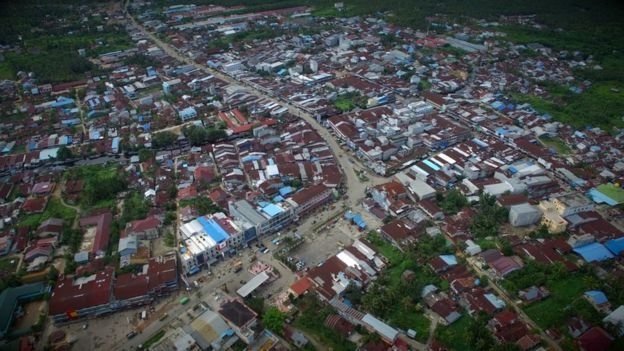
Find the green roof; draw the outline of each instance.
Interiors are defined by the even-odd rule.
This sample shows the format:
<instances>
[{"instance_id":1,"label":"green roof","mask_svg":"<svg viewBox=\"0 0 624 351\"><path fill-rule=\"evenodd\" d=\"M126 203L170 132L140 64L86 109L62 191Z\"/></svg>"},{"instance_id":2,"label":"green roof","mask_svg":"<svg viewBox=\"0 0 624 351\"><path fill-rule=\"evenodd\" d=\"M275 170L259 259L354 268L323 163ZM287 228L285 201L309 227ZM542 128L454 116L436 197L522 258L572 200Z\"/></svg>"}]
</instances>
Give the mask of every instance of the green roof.
<instances>
[{"instance_id":1,"label":"green roof","mask_svg":"<svg viewBox=\"0 0 624 351\"><path fill-rule=\"evenodd\" d=\"M18 304L31 299L35 299L40 297L49 290L49 286L42 283L34 283L6 289L0 294L0 339L6 336L11 325L14 312L18 305Z\"/></svg>"},{"instance_id":2,"label":"green roof","mask_svg":"<svg viewBox=\"0 0 624 351\"><path fill-rule=\"evenodd\" d=\"M603 184L598 186L597 189L598 191L619 203L624 203L624 189L617 187L614 184L611 183L607 184Z\"/></svg>"}]
</instances>

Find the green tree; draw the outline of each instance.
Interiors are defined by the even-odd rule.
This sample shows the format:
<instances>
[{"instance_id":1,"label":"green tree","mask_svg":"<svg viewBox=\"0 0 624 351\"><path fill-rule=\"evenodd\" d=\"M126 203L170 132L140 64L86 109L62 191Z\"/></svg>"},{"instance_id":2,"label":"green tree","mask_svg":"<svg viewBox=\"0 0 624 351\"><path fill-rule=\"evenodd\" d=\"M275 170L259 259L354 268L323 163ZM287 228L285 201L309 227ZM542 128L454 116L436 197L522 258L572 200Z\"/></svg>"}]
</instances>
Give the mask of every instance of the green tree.
<instances>
[{"instance_id":1,"label":"green tree","mask_svg":"<svg viewBox=\"0 0 624 351\"><path fill-rule=\"evenodd\" d=\"M269 307L266 311L262 317L263 324L270 330L281 334L285 320L285 314L280 311L275 307Z\"/></svg>"},{"instance_id":2,"label":"green tree","mask_svg":"<svg viewBox=\"0 0 624 351\"><path fill-rule=\"evenodd\" d=\"M174 144L174 143L177 139L177 137L173 132L165 131L163 132L159 132L152 135L152 143L155 148L165 148L170 146Z\"/></svg>"},{"instance_id":3,"label":"green tree","mask_svg":"<svg viewBox=\"0 0 624 351\"><path fill-rule=\"evenodd\" d=\"M73 158L73 155L71 151L68 147L64 146L61 146L57 152L57 159L61 161L64 161Z\"/></svg>"},{"instance_id":4,"label":"green tree","mask_svg":"<svg viewBox=\"0 0 624 351\"><path fill-rule=\"evenodd\" d=\"M444 194L438 193L437 195L438 203L442 209L445 214L450 215L455 214L465 207L468 203L466 198L458 189L454 189Z\"/></svg>"}]
</instances>

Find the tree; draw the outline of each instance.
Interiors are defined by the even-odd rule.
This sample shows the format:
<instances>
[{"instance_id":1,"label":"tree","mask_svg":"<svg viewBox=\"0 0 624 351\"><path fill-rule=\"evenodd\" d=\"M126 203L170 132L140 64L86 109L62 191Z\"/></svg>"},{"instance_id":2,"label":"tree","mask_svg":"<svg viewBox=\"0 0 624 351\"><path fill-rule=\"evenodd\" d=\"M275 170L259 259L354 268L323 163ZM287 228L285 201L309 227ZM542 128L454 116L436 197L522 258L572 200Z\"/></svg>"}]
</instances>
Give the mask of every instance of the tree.
<instances>
[{"instance_id":1,"label":"tree","mask_svg":"<svg viewBox=\"0 0 624 351\"><path fill-rule=\"evenodd\" d=\"M188 125L183 128L183 134L189 141L193 146L197 146L206 143L208 137L208 133L206 129L202 127L195 125Z\"/></svg>"},{"instance_id":2,"label":"tree","mask_svg":"<svg viewBox=\"0 0 624 351\"><path fill-rule=\"evenodd\" d=\"M172 132L166 131L162 132L160 132L153 135L152 138L152 143L155 148L163 148L171 146L177 140L177 136Z\"/></svg>"},{"instance_id":3,"label":"tree","mask_svg":"<svg viewBox=\"0 0 624 351\"><path fill-rule=\"evenodd\" d=\"M141 162L145 162L154 158L155 156L154 151L149 149L141 148L138 153L140 163Z\"/></svg>"},{"instance_id":4,"label":"tree","mask_svg":"<svg viewBox=\"0 0 624 351\"><path fill-rule=\"evenodd\" d=\"M269 307L266 311L262 317L263 324L270 330L278 333L282 332L284 321L285 323L285 314L280 311L275 307Z\"/></svg>"},{"instance_id":5,"label":"tree","mask_svg":"<svg viewBox=\"0 0 624 351\"><path fill-rule=\"evenodd\" d=\"M484 193L480 196L479 205L479 211L473 218L470 225L470 230L473 235L479 238L497 235L499 226L506 221L508 214L508 210L497 205L495 197Z\"/></svg>"},{"instance_id":6,"label":"tree","mask_svg":"<svg viewBox=\"0 0 624 351\"><path fill-rule=\"evenodd\" d=\"M455 214L458 212L468 204L466 197L457 189L453 189L445 194L446 195L440 194L437 195L438 202L444 213L448 215Z\"/></svg>"},{"instance_id":7,"label":"tree","mask_svg":"<svg viewBox=\"0 0 624 351\"><path fill-rule=\"evenodd\" d=\"M61 146L57 152L57 158L58 160L63 161L73 158L73 155L70 149L65 146Z\"/></svg>"}]
</instances>

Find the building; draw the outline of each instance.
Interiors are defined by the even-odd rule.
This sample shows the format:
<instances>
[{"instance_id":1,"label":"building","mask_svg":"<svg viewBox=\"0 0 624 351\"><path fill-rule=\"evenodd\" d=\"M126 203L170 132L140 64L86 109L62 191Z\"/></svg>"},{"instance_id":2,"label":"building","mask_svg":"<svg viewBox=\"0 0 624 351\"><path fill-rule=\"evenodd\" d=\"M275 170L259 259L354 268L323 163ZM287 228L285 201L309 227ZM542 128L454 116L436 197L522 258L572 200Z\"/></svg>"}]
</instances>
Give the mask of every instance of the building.
<instances>
[{"instance_id":1,"label":"building","mask_svg":"<svg viewBox=\"0 0 624 351\"><path fill-rule=\"evenodd\" d=\"M257 326L257 314L246 305L239 299L234 299L224 302L220 307L218 313L224 318L227 323L243 341L248 344L252 343L255 339L256 334L253 329Z\"/></svg>"},{"instance_id":2,"label":"building","mask_svg":"<svg viewBox=\"0 0 624 351\"><path fill-rule=\"evenodd\" d=\"M214 263L218 258L223 258L227 250L241 247L243 243L243 229L233 220L224 214L219 212L208 216L203 216L182 225L179 229L180 241L184 246L180 256L183 269L189 274L197 273L201 268L202 265Z\"/></svg>"},{"instance_id":3,"label":"building","mask_svg":"<svg viewBox=\"0 0 624 351\"><path fill-rule=\"evenodd\" d=\"M274 233L289 225L293 220L293 209L284 203L278 204L264 203L254 206L246 200L238 200L229 204L228 209L231 217L237 220L245 229L243 235L244 244L248 244L259 236Z\"/></svg>"},{"instance_id":4,"label":"building","mask_svg":"<svg viewBox=\"0 0 624 351\"><path fill-rule=\"evenodd\" d=\"M510 207L509 214L509 221L512 226L517 227L528 226L537 223L541 218L542 214L540 210L534 206L527 203L523 203L525 204L514 205Z\"/></svg>"},{"instance_id":5,"label":"building","mask_svg":"<svg viewBox=\"0 0 624 351\"><path fill-rule=\"evenodd\" d=\"M84 277L60 277L57 282L52 292L49 304L49 313L55 323L64 322L76 319L88 317L96 317L110 313L115 310L111 304L113 295L112 292L114 271L111 266L94 274Z\"/></svg>"},{"instance_id":6,"label":"building","mask_svg":"<svg viewBox=\"0 0 624 351\"><path fill-rule=\"evenodd\" d=\"M41 283L35 283L31 284L27 284L16 287L11 287L6 289L0 293L0 340L4 339L9 333L15 314L15 310L23 303L41 298L46 293L50 291L50 287L48 285Z\"/></svg>"},{"instance_id":7,"label":"building","mask_svg":"<svg viewBox=\"0 0 624 351\"><path fill-rule=\"evenodd\" d=\"M332 194L332 189L320 184L318 184L299 191L286 201L291 204L294 209L295 216L299 216L305 213L331 201L333 199Z\"/></svg>"},{"instance_id":8,"label":"building","mask_svg":"<svg viewBox=\"0 0 624 351\"><path fill-rule=\"evenodd\" d=\"M151 258L146 265L143 266L140 272L123 274L116 277L113 290L114 301L113 305L115 309L128 308L139 306L153 302L155 298L166 295L178 289L178 284L177 261L175 256L159 257Z\"/></svg>"},{"instance_id":9,"label":"building","mask_svg":"<svg viewBox=\"0 0 624 351\"><path fill-rule=\"evenodd\" d=\"M562 217L566 217L577 213L591 211L593 210L595 206L589 199L582 195L578 193L570 193L551 199L551 201L557 211Z\"/></svg>"},{"instance_id":10,"label":"building","mask_svg":"<svg viewBox=\"0 0 624 351\"><path fill-rule=\"evenodd\" d=\"M125 234L127 236L136 236L140 240L144 240L153 239L158 237L160 233L161 224L161 220L156 216L148 216L147 218L133 221L127 224Z\"/></svg>"}]
</instances>

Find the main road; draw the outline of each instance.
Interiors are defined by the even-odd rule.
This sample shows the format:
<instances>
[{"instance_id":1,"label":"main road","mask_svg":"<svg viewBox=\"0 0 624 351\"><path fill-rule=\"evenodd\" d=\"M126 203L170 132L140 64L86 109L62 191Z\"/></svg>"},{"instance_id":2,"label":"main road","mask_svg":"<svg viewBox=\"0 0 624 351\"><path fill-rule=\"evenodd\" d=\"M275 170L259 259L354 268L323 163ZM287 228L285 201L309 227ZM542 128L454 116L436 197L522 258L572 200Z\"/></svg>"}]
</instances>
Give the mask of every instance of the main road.
<instances>
[{"instance_id":1,"label":"main road","mask_svg":"<svg viewBox=\"0 0 624 351\"><path fill-rule=\"evenodd\" d=\"M257 96L277 103L287 108L290 113L306 121L324 140L332 151L343 173L347 198L344 203L349 207L353 207L357 204L358 200L364 197L366 188L369 184L360 180L358 176L355 172L354 165L349 159L348 154L341 148L339 144L327 129L322 126L311 113L300 107L284 99L276 99L268 90L255 84L254 85L198 63L190 58L185 56L176 48L164 42L159 38L150 32L131 15L127 10L130 0L126 0L124 7L124 11L132 24L167 54L181 62L191 65L202 71L228 83L242 86ZM367 176L370 180L370 185L379 184L388 180L385 178L376 176L369 172Z\"/></svg>"}]
</instances>

